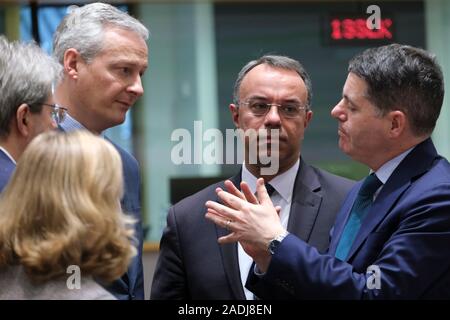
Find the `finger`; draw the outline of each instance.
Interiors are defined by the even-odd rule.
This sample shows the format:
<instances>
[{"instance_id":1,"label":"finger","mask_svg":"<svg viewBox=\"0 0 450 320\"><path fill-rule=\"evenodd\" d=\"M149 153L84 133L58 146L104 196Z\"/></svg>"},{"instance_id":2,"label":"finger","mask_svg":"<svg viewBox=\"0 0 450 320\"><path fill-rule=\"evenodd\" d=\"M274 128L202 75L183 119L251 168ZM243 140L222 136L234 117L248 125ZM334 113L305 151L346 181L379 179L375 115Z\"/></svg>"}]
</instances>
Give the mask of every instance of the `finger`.
<instances>
[{"instance_id":1,"label":"finger","mask_svg":"<svg viewBox=\"0 0 450 320\"><path fill-rule=\"evenodd\" d=\"M230 180L226 180L225 182L225 186L228 192L238 197L243 200L247 200L245 196Z\"/></svg>"},{"instance_id":2,"label":"finger","mask_svg":"<svg viewBox=\"0 0 450 320\"><path fill-rule=\"evenodd\" d=\"M236 220L238 213L237 211L224 205L218 203L214 201L207 201L205 205L206 205L207 209L211 209L218 213L214 215L217 217L219 215L224 218L228 220Z\"/></svg>"},{"instance_id":3,"label":"finger","mask_svg":"<svg viewBox=\"0 0 450 320\"><path fill-rule=\"evenodd\" d=\"M239 189L238 190L230 180L226 180L224 184L229 193L245 201L246 201L245 196L241 193ZM215 189L216 193L217 194L222 191L224 191L222 188L218 187ZM230 206L230 202L229 204L226 199L222 199L225 205Z\"/></svg>"},{"instance_id":4,"label":"finger","mask_svg":"<svg viewBox=\"0 0 450 320\"><path fill-rule=\"evenodd\" d=\"M268 194L264 184L264 180L263 178L259 178L257 181L257 197L259 201L260 204L263 205L273 206L272 202L269 195Z\"/></svg>"},{"instance_id":5,"label":"finger","mask_svg":"<svg viewBox=\"0 0 450 320\"><path fill-rule=\"evenodd\" d=\"M277 212L278 215L280 215L282 209L281 206L276 206L275 208Z\"/></svg>"},{"instance_id":6,"label":"finger","mask_svg":"<svg viewBox=\"0 0 450 320\"><path fill-rule=\"evenodd\" d=\"M219 199L222 200L220 201L224 204L229 207L233 207L232 206L229 202L228 204L228 199ZM219 196L219 193L222 192L226 192L228 191L224 191L222 188L218 187L217 187L215 191L216 191L217 196L220 198ZM238 196L236 197L240 198L240 196ZM243 201L246 201L244 198Z\"/></svg>"},{"instance_id":7,"label":"finger","mask_svg":"<svg viewBox=\"0 0 450 320\"><path fill-rule=\"evenodd\" d=\"M227 221L232 221L228 219L227 218L215 215L210 212L208 212L205 214L205 218L218 226L223 228L228 229L230 223Z\"/></svg>"},{"instance_id":8,"label":"finger","mask_svg":"<svg viewBox=\"0 0 450 320\"><path fill-rule=\"evenodd\" d=\"M258 204L258 201L256 197L251 190L249 186L245 181L241 182L241 189L244 194L247 201L253 204Z\"/></svg>"},{"instance_id":9,"label":"finger","mask_svg":"<svg viewBox=\"0 0 450 320\"><path fill-rule=\"evenodd\" d=\"M225 192L224 191L222 188L218 187L215 189L215 191L217 195L221 192ZM230 206L230 204L223 200L222 201L225 205Z\"/></svg>"},{"instance_id":10,"label":"finger","mask_svg":"<svg viewBox=\"0 0 450 320\"><path fill-rule=\"evenodd\" d=\"M208 212L211 214L215 215L219 217L221 217L225 219L226 219L226 217L222 215L215 210L210 208L208 208L207 211Z\"/></svg>"},{"instance_id":11,"label":"finger","mask_svg":"<svg viewBox=\"0 0 450 320\"><path fill-rule=\"evenodd\" d=\"M218 187L215 189L216 194L217 193L221 192L219 191L224 191L222 188Z\"/></svg>"},{"instance_id":12,"label":"finger","mask_svg":"<svg viewBox=\"0 0 450 320\"><path fill-rule=\"evenodd\" d=\"M220 200L222 200L229 208L238 210L238 211L242 209L246 204L247 206L247 201L240 198L230 193L225 191L222 191L217 194Z\"/></svg>"},{"instance_id":13,"label":"finger","mask_svg":"<svg viewBox=\"0 0 450 320\"><path fill-rule=\"evenodd\" d=\"M232 232L225 236L223 236L218 238L218 242L219 244L223 244L234 243L238 241L237 236L234 232Z\"/></svg>"}]
</instances>

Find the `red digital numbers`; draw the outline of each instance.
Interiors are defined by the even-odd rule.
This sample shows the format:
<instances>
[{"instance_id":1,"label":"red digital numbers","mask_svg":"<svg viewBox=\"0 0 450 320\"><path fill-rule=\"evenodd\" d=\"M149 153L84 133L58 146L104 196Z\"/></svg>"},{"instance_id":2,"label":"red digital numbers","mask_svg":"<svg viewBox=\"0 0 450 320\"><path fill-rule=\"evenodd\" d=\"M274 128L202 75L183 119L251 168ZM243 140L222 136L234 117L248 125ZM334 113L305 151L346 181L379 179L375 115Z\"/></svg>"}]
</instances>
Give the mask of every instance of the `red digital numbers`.
<instances>
[{"instance_id":1,"label":"red digital numbers","mask_svg":"<svg viewBox=\"0 0 450 320\"><path fill-rule=\"evenodd\" d=\"M378 39L392 39L393 35L390 29L393 23L391 19L381 19L380 24L380 28L371 30L372 29L367 28L365 19L351 19L347 18L345 19L332 19L331 24L331 38L338 41L341 40L350 40L357 39L361 40Z\"/></svg>"}]
</instances>

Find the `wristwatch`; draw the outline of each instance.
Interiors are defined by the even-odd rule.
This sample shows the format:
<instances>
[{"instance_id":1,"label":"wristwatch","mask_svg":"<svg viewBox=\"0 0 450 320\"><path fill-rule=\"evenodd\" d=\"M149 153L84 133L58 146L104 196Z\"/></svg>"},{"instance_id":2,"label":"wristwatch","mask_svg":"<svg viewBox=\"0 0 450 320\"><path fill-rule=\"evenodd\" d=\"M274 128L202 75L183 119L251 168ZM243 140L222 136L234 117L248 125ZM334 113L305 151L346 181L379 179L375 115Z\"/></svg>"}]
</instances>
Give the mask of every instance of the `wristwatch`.
<instances>
[{"instance_id":1,"label":"wristwatch","mask_svg":"<svg viewBox=\"0 0 450 320\"><path fill-rule=\"evenodd\" d=\"M268 246L268 250L271 255L273 255L275 252L277 248L283 240L289 233L289 232L285 230L282 234L277 236L269 242Z\"/></svg>"}]
</instances>

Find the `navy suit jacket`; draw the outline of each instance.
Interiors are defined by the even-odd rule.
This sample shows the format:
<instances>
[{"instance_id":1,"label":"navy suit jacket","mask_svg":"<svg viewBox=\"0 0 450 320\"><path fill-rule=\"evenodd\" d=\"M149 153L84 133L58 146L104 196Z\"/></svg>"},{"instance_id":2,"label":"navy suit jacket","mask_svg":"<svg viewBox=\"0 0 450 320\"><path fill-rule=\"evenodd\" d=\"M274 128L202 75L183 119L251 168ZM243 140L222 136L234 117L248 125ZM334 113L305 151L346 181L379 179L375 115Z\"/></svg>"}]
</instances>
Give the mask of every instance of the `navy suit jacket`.
<instances>
[{"instance_id":1,"label":"navy suit jacket","mask_svg":"<svg viewBox=\"0 0 450 320\"><path fill-rule=\"evenodd\" d=\"M224 184L221 182L208 187L197 193L180 201L169 209L166 226L161 240L159 257L152 284L151 299L235 299L244 300L245 296L241 281L238 261L237 244L218 245L217 239L229 232L225 229L217 226L205 218L206 209L205 202L209 200L219 201L215 191L218 186L224 188ZM302 159L294 187L293 196L288 225L288 230L317 248L323 253L329 246L329 231L335 220L336 213L354 182L331 174L307 165ZM240 172L231 179L236 186L240 186L241 176Z\"/></svg>"},{"instance_id":2,"label":"navy suit jacket","mask_svg":"<svg viewBox=\"0 0 450 320\"><path fill-rule=\"evenodd\" d=\"M139 166L137 160L125 150L108 139L107 140L112 143L119 153L121 157L123 167L124 183L124 195L121 201L122 210L127 214L131 215L135 220L135 233L137 254L131 262L127 271L121 278L104 287L120 300L144 300L144 282L142 258L143 240L143 234L141 214L140 183ZM65 131L62 127L59 127L60 130Z\"/></svg>"},{"instance_id":3,"label":"navy suit jacket","mask_svg":"<svg viewBox=\"0 0 450 320\"><path fill-rule=\"evenodd\" d=\"M2 191L8 182L15 169L16 166L6 154L1 150L0 151L0 192L3 192Z\"/></svg>"},{"instance_id":4,"label":"navy suit jacket","mask_svg":"<svg viewBox=\"0 0 450 320\"><path fill-rule=\"evenodd\" d=\"M122 210L133 217L136 221L135 226L135 235L136 241L135 245L137 249L138 253L132 260L126 273L119 279L113 282L112 285L105 287L120 300L144 300L144 282L142 258L143 240L143 234L141 214L141 199L139 167L137 160L125 150L111 141L121 156L123 166L124 182L124 195L121 201Z\"/></svg>"},{"instance_id":5,"label":"navy suit jacket","mask_svg":"<svg viewBox=\"0 0 450 320\"><path fill-rule=\"evenodd\" d=\"M321 254L314 248L293 235L288 235L276 250L265 276L259 277L253 274L248 280L246 286L260 297L281 299L450 299L450 164L443 158L438 155L431 140L427 139L415 147L397 167L381 190L364 220L346 260L342 262L334 257L335 251L361 183L355 186L344 203L337 217L328 255ZM381 272L378 277L381 286L378 290L374 277L365 271L376 266Z\"/></svg>"}]
</instances>

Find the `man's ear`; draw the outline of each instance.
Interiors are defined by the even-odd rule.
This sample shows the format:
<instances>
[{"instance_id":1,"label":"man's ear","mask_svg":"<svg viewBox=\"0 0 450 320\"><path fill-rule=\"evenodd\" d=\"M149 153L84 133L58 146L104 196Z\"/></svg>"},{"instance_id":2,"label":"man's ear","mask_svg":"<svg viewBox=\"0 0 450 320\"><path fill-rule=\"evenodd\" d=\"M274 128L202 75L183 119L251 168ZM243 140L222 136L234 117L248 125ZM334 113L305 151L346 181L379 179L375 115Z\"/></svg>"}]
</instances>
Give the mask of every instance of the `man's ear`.
<instances>
[{"instance_id":1,"label":"man's ear","mask_svg":"<svg viewBox=\"0 0 450 320\"><path fill-rule=\"evenodd\" d=\"M304 129L306 129L308 126L313 117L313 111L310 110L306 110L305 117L304 125Z\"/></svg>"},{"instance_id":2,"label":"man's ear","mask_svg":"<svg viewBox=\"0 0 450 320\"><path fill-rule=\"evenodd\" d=\"M390 122L390 136L394 138L398 137L404 132L407 125L407 118L404 112L403 112L399 110L395 110L388 113L388 115Z\"/></svg>"},{"instance_id":3,"label":"man's ear","mask_svg":"<svg viewBox=\"0 0 450 320\"><path fill-rule=\"evenodd\" d=\"M30 132L30 119L31 111L28 105L26 104L21 104L18 108L16 112L16 126L18 133L22 135L23 136L28 136Z\"/></svg>"},{"instance_id":4,"label":"man's ear","mask_svg":"<svg viewBox=\"0 0 450 320\"><path fill-rule=\"evenodd\" d=\"M230 110L232 116L232 120L236 128L239 128L239 110L238 106L234 104L230 104L229 106L229 110Z\"/></svg>"},{"instance_id":5,"label":"man's ear","mask_svg":"<svg viewBox=\"0 0 450 320\"><path fill-rule=\"evenodd\" d=\"M64 54L64 62L63 64L64 68L64 72L72 79L77 79L79 70L78 71L79 65L81 61L81 56L79 52L75 49L73 48L69 48L71 49L66 50Z\"/></svg>"}]
</instances>

